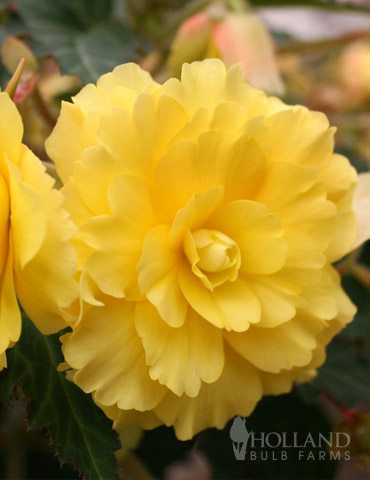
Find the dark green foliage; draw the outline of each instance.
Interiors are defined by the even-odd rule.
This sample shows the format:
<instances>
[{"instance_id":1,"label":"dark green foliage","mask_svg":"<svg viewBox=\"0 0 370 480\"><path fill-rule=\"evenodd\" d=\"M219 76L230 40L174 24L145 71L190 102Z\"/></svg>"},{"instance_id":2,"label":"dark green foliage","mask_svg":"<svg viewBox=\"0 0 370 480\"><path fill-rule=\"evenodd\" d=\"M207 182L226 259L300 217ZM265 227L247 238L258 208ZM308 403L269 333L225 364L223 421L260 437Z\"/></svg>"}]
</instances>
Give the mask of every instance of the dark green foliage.
<instances>
[{"instance_id":1,"label":"dark green foliage","mask_svg":"<svg viewBox=\"0 0 370 480\"><path fill-rule=\"evenodd\" d=\"M70 462L81 471L86 479L94 479L108 480L116 478L117 463L112 453L120 447L117 435L112 429L112 425L100 409L95 405L90 396L82 392L77 386L65 379L65 375L56 371L58 364L63 360L60 348L59 335L44 336L36 329L29 319L24 316L22 336L16 346L7 352L9 368L0 373L0 399L8 405L14 391L15 386L20 386L23 392L30 400L28 407L28 422L30 429L47 427L52 439L56 446L58 455L61 463Z\"/></svg>"},{"instance_id":2,"label":"dark green foliage","mask_svg":"<svg viewBox=\"0 0 370 480\"><path fill-rule=\"evenodd\" d=\"M96 82L101 75L112 70L117 65L131 61L136 61L140 59L139 53L145 42L126 25L120 24L111 18L112 8L112 1L90 0L52 0L25 0L21 3L20 15L28 29L32 32L33 45L37 54L42 55L52 54L60 65L63 73L78 75L83 83Z\"/></svg>"}]
</instances>

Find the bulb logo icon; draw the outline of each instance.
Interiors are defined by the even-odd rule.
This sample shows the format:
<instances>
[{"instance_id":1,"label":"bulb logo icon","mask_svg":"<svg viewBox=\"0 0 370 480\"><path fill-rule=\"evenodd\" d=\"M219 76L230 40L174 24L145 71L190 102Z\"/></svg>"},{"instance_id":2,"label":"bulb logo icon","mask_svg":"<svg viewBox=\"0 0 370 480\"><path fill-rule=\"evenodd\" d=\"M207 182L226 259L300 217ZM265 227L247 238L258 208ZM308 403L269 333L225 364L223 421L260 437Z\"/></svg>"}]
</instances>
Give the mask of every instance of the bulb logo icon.
<instances>
[{"instance_id":1,"label":"bulb logo icon","mask_svg":"<svg viewBox=\"0 0 370 480\"><path fill-rule=\"evenodd\" d=\"M246 419L239 416L234 418L233 423L230 430L230 437L233 443L233 448L236 460L245 460L246 451L247 447L248 439L252 432L248 432L248 431L245 425Z\"/></svg>"}]
</instances>

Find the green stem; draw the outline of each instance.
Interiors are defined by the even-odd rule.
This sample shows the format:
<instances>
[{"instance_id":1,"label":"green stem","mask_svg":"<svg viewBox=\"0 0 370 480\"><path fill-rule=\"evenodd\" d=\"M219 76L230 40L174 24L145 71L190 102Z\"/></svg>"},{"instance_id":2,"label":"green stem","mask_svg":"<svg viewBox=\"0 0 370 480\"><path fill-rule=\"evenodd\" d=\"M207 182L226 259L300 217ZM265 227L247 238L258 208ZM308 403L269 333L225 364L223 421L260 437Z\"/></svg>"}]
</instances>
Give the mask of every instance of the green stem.
<instances>
[{"instance_id":1,"label":"green stem","mask_svg":"<svg viewBox=\"0 0 370 480\"><path fill-rule=\"evenodd\" d=\"M57 120L50 110L49 110L48 106L45 101L40 92L38 85L37 84L34 90L33 95L33 96L40 114L41 114L42 118L44 119L51 129L55 126Z\"/></svg>"},{"instance_id":2,"label":"green stem","mask_svg":"<svg viewBox=\"0 0 370 480\"><path fill-rule=\"evenodd\" d=\"M361 255L362 247L359 247L348 254L344 259L337 263L335 268L341 276L347 275L351 275L352 273L352 266L357 263L360 256Z\"/></svg>"},{"instance_id":3,"label":"green stem","mask_svg":"<svg viewBox=\"0 0 370 480\"><path fill-rule=\"evenodd\" d=\"M370 269L365 266L364 265L355 263L350 266L350 273L361 283L365 286L370 289Z\"/></svg>"},{"instance_id":4,"label":"green stem","mask_svg":"<svg viewBox=\"0 0 370 480\"><path fill-rule=\"evenodd\" d=\"M344 45L350 42L366 38L370 38L370 30L362 30L364 31L351 33L332 38L311 42L294 42L288 43L278 48L278 53L287 53L300 52L310 50L315 50L337 46Z\"/></svg>"},{"instance_id":5,"label":"green stem","mask_svg":"<svg viewBox=\"0 0 370 480\"><path fill-rule=\"evenodd\" d=\"M14 480L21 480L25 478L26 454L24 431L24 417L25 419L24 404L19 400L14 400L11 404L8 413L8 417L6 423L7 430L6 447L7 451L6 460L6 473L5 477Z\"/></svg>"},{"instance_id":6,"label":"green stem","mask_svg":"<svg viewBox=\"0 0 370 480\"><path fill-rule=\"evenodd\" d=\"M127 480L154 480L154 476L153 478L148 471L144 466L132 453L127 453L124 459L119 462L121 469L121 476Z\"/></svg>"},{"instance_id":7,"label":"green stem","mask_svg":"<svg viewBox=\"0 0 370 480\"><path fill-rule=\"evenodd\" d=\"M277 8L281 7L302 8L313 8L331 11L346 11L370 14L370 8L349 3L344 3L340 4L332 2L326 2L318 0L250 0L251 5L258 8L270 7Z\"/></svg>"}]
</instances>

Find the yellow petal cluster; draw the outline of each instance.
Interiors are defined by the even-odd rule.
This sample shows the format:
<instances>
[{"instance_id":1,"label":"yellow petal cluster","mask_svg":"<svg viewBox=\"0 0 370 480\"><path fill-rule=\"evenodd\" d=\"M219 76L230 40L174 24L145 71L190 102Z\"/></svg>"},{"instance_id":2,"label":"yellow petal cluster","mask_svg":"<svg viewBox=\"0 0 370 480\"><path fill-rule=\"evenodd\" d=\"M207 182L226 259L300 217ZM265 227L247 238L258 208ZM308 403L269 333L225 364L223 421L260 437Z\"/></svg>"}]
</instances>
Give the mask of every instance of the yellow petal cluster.
<instances>
[{"instance_id":1,"label":"yellow petal cluster","mask_svg":"<svg viewBox=\"0 0 370 480\"><path fill-rule=\"evenodd\" d=\"M262 395L289 392L294 381L311 378L316 368L324 361L326 344L354 315L355 308L344 293L332 264L350 249L357 231L351 204L357 175L344 157L333 153L333 131L324 115L299 106L290 107L245 84L238 66L227 70L219 59L184 65L181 80L171 79L161 86L134 64L124 65L101 77L96 86L88 85L69 103L65 103L55 129L46 146L65 184L66 205L79 230L75 241L81 273L81 311L73 323L73 332L63 338L66 363L72 368L74 382L86 392L93 392L94 399L121 428L137 422L146 429L160 424L173 425L179 439L187 439L206 427L221 427L234 415L248 416Z\"/></svg>"},{"instance_id":2,"label":"yellow petal cluster","mask_svg":"<svg viewBox=\"0 0 370 480\"><path fill-rule=\"evenodd\" d=\"M0 279L0 370L6 366L6 349L14 345L21 333L21 315L17 300L39 329L45 334L55 332L66 326L62 318L62 309L68 307L78 296L78 286L72 278L76 270L76 262L74 250L69 240L75 232L75 228L68 217L68 213L61 208L63 197L59 192L53 189L54 180L46 174L43 166L36 156L22 143L23 127L21 118L14 104L6 93L0 93Z\"/></svg>"}]
</instances>

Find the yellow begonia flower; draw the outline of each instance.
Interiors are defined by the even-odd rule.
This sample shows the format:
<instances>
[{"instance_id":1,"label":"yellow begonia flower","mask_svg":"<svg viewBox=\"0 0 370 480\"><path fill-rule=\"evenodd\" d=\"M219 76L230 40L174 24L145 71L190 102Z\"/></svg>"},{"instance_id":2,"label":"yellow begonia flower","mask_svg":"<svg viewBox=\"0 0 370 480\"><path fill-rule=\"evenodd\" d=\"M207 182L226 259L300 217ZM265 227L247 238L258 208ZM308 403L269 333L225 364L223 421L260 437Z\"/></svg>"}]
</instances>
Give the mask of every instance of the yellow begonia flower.
<instances>
[{"instance_id":1,"label":"yellow begonia flower","mask_svg":"<svg viewBox=\"0 0 370 480\"><path fill-rule=\"evenodd\" d=\"M6 366L6 349L14 345L21 333L21 315L17 300L38 328L45 334L55 332L66 326L61 317L60 308L68 307L78 296L78 286L72 278L76 270L76 262L74 250L68 241L75 232L75 228L68 218L68 213L60 207L64 199L61 194L52 188L55 181L45 173L45 169L35 155L22 143L23 127L20 115L7 93L0 93L0 260L0 370Z\"/></svg>"},{"instance_id":2,"label":"yellow begonia flower","mask_svg":"<svg viewBox=\"0 0 370 480\"><path fill-rule=\"evenodd\" d=\"M82 309L71 333L63 338L66 363L73 369L73 381L86 392L93 392L94 398L119 429L138 422L145 429L161 424L174 425L178 438L187 439L206 427L222 427L233 415L249 416L262 395L288 392L296 380L309 379L324 360L326 343L354 317L355 308L341 288L339 276L330 264L348 252L356 236L356 223L351 204L356 184L356 173L345 157L333 153L334 132L324 115L299 106L291 107L245 84L239 65L227 70L219 59L184 65L181 81L172 79L160 85L133 63L121 66L99 79L97 86L87 85L74 99L74 104L64 103L58 122L46 145L65 184L66 205L79 230L75 240L81 271Z\"/></svg>"}]
</instances>

